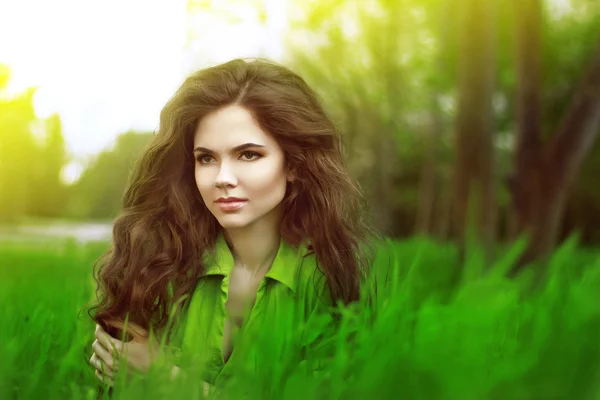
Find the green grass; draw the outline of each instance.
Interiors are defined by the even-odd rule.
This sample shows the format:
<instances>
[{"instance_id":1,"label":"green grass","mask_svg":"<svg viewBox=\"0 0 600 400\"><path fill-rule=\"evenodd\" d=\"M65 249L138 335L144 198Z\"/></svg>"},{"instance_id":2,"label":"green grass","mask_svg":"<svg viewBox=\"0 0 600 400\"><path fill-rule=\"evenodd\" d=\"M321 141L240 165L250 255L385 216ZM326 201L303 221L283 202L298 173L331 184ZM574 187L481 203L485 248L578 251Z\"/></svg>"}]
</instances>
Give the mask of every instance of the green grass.
<instances>
[{"instance_id":1,"label":"green grass","mask_svg":"<svg viewBox=\"0 0 600 400\"><path fill-rule=\"evenodd\" d=\"M273 340L262 340L256 345L268 362L260 366L258 375L240 367L239 373L221 393L222 398L237 399L244 393L251 399L380 399L515 399L600 399L600 251L578 249L573 241L566 243L554 256L546 283L534 294L527 290L527 276L515 282L504 279L501 274L516 257L518 247L505 250L503 258L491 269L483 268L476 252L469 256L463 281L456 287L452 284L458 264L457 253L453 247L419 239L397 243L388 242L374 266L381 286L373 307L358 307L359 313L346 313L340 331L330 340L336 352L325 371L310 379L300 367L283 377L278 374L291 356L281 353ZM0 241L0 399L94 399L98 393L98 382L87 362L91 354L94 325L80 309L93 297L92 265L107 247L106 243L79 244L73 241L57 240ZM135 380L126 387L117 386L112 396L116 399L201 399L201 385L192 372L175 383L168 383L158 368L148 378ZM275 325L266 335L286 337ZM382 284L385 273L393 277L387 286Z\"/></svg>"}]
</instances>

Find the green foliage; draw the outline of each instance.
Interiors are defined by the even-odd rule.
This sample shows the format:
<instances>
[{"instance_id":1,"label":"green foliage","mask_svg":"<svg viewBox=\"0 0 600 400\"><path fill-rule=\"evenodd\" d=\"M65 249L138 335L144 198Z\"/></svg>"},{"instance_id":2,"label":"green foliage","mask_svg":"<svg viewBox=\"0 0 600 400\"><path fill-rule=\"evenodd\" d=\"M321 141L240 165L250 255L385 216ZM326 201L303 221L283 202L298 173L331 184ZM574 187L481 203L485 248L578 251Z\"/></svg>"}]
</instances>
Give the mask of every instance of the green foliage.
<instances>
[{"instance_id":1,"label":"green foliage","mask_svg":"<svg viewBox=\"0 0 600 400\"><path fill-rule=\"evenodd\" d=\"M416 215L423 198L414 195L419 185L421 169L428 163L428 151L433 149L436 173L435 220L442 221L448 194L443 188L452 186L451 173L454 163L452 131L456 108L458 49L460 45L458 34L460 7L450 0L421 1L415 0L356 2L323 0L316 2L297 1L289 42L288 63L316 88L343 133L348 144L348 159L352 175L358 179L371 197L374 213L384 215L375 221L381 229L390 215ZM592 0L573 0L565 13L556 13L550 1L541 2L545 9L542 36L542 88L541 92L542 124L546 136L553 134L565 112L588 59L600 37L600 3ZM494 2L496 25L495 55L496 71L494 107L498 204L502 210L500 224L504 227L510 198L504 180L512 171L515 123L516 67L515 17L519 10L518 4L511 1ZM571 202L566 214L566 228L578 227L586 231L585 242L598 241L595 227L600 220L597 214L598 186L584 176L595 177L598 171L588 162L582 170L582 181L575 186L576 201ZM412 235L413 225L397 218L388 232L399 235ZM600 155L598 145L593 152Z\"/></svg>"},{"instance_id":2,"label":"green foliage","mask_svg":"<svg viewBox=\"0 0 600 400\"><path fill-rule=\"evenodd\" d=\"M24 211L26 202L31 190L27 182L33 174L33 164L25 161L35 154L35 143L33 137L28 134L28 128L34 117L32 102L33 91L29 91L16 98L8 101L2 100L0 104L1 109L0 118L0 134L3 138L0 142L0 193L2 193L0 211L5 218L14 212Z\"/></svg>"},{"instance_id":3,"label":"green foliage","mask_svg":"<svg viewBox=\"0 0 600 400\"><path fill-rule=\"evenodd\" d=\"M1 64L0 65L0 90L5 89L10 79L10 70L7 65Z\"/></svg>"},{"instance_id":4,"label":"green foliage","mask_svg":"<svg viewBox=\"0 0 600 400\"><path fill-rule=\"evenodd\" d=\"M71 196L68 213L71 217L100 219L115 217L117 213L122 207L122 198L126 188L132 167L147 146L154 133L128 132L119 136L113 149L101 152L87 168L71 189Z\"/></svg>"},{"instance_id":5,"label":"green foliage","mask_svg":"<svg viewBox=\"0 0 600 400\"><path fill-rule=\"evenodd\" d=\"M45 217L54 217L62 215L67 199L68 194L66 186L61 180L61 172L68 160L66 154L65 141L63 137L60 118L56 113L40 123L45 134L40 144L37 157L32 157L28 160L34 167L35 174L31 177L29 184L35 192L27 200L28 207L27 214Z\"/></svg>"},{"instance_id":6,"label":"green foliage","mask_svg":"<svg viewBox=\"0 0 600 400\"><path fill-rule=\"evenodd\" d=\"M46 119L40 119L36 117L33 105L34 88L14 96L8 96L3 90L10 76L8 68L3 66L0 69L0 220L14 220L23 215L56 216L61 215L67 191L60 180L60 173L67 160L59 115L53 115Z\"/></svg>"},{"instance_id":7,"label":"green foliage","mask_svg":"<svg viewBox=\"0 0 600 400\"><path fill-rule=\"evenodd\" d=\"M333 357L325 360L325 369L312 376L305 368L318 357L317 353L309 355L308 363L299 365L283 375L282 366L294 364L294 355L286 354L279 345L293 339L302 326L290 331L284 315L264 332L264 337L253 341L262 359L272 362L259 365L257 374L243 365L218 398L276 398L280 399L339 398L480 399L592 399L600 395L600 345L597 339L600 326L600 267L598 250L579 250L574 240L567 243L553 256L546 282L535 293L529 290L528 280L510 281L503 278L503 273L523 249L522 241L507 250L494 268L483 268L467 258L468 268L488 273L468 273L469 278L456 286L452 271L459 265L455 247L417 238L402 242L385 241L379 244L372 275L365 288L376 281L377 291L370 306L363 303L345 311L338 332L327 336ZM5 241L0 244L0 307L3 323L0 328L0 398L96 398L98 382L88 364L93 340L93 324L84 313L78 317L79 309L93 297L92 263L107 247L106 243L78 244L74 242L56 240L51 243ZM200 398L201 386L193 369L181 375L175 383L167 383L165 370L156 367L147 378L137 378L128 385L116 386L113 399Z\"/></svg>"},{"instance_id":8,"label":"green foliage","mask_svg":"<svg viewBox=\"0 0 600 400\"><path fill-rule=\"evenodd\" d=\"M33 104L35 89L30 89L14 96L9 96L3 91L9 81L10 71L6 66L0 66L0 221L18 222L27 216L48 217L71 217L93 219L114 217L121 207L121 200L127 184L128 172L151 138L152 133L126 132L117 139L114 149L101 152L88 166L78 181L73 186L67 186L61 179L61 172L69 161L60 118L56 113L45 119L41 119L36 116Z\"/></svg>"}]
</instances>

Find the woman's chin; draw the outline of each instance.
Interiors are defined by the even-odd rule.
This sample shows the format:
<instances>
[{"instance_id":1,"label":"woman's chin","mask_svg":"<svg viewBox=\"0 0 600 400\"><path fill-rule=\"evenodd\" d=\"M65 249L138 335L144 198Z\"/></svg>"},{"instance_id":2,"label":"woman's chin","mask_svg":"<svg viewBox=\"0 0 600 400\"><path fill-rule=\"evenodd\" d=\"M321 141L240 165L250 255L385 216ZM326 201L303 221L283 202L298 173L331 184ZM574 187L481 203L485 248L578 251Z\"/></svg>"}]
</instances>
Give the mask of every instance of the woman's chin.
<instances>
[{"instance_id":1,"label":"woman's chin","mask_svg":"<svg viewBox=\"0 0 600 400\"><path fill-rule=\"evenodd\" d=\"M224 215L226 216L221 216L217 218L218 221L222 228L227 229L232 229L241 228L248 225L247 220L243 219L238 216L228 215Z\"/></svg>"}]
</instances>

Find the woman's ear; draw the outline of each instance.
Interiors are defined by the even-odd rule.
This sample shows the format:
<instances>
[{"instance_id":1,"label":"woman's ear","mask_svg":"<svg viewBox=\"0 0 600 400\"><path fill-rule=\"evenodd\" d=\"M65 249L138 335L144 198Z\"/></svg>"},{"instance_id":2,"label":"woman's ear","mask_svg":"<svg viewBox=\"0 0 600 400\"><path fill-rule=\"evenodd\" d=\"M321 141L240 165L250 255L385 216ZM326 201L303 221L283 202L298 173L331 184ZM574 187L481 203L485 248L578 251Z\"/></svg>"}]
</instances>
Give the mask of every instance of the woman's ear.
<instances>
[{"instance_id":1,"label":"woman's ear","mask_svg":"<svg viewBox=\"0 0 600 400\"><path fill-rule=\"evenodd\" d=\"M289 168L287 174L287 181L291 183L295 181L297 177L295 168Z\"/></svg>"}]
</instances>

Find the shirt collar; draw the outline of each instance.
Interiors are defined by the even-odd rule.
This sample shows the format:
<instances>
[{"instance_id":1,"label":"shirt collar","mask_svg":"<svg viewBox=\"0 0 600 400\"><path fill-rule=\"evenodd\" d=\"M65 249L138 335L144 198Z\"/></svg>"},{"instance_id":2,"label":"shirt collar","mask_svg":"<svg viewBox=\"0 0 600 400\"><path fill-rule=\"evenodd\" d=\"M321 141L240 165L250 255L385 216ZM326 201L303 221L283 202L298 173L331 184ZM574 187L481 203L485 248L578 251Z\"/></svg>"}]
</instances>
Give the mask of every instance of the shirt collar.
<instances>
[{"instance_id":1,"label":"shirt collar","mask_svg":"<svg viewBox=\"0 0 600 400\"><path fill-rule=\"evenodd\" d=\"M297 250L287 244L281 237L278 251L270 269L264 276L284 284L294 292L296 292L296 280L302 257L306 252L306 246L303 242ZM234 266L234 258L221 231L217 238L214 251L210 252L204 256L204 261L205 269L204 276L213 275L230 276Z\"/></svg>"}]
</instances>

